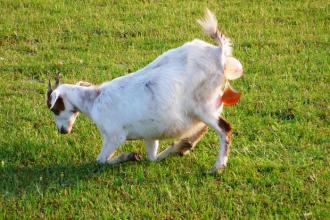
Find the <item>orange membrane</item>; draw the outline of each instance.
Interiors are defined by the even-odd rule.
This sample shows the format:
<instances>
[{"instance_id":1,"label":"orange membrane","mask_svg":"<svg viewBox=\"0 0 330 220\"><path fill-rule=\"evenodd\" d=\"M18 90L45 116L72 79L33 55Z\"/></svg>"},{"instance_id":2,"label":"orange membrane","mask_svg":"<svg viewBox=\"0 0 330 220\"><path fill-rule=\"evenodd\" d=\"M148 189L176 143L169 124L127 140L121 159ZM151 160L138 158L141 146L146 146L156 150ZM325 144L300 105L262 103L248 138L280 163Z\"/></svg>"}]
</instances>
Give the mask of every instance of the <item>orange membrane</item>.
<instances>
[{"instance_id":1,"label":"orange membrane","mask_svg":"<svg viewBox=\"0 0 330 220\"><path fill-rule=\"evenodd\" d=\"M232 106L236 104L240 100L241 94L242 93L238 92L229 86L228 85L225 89L223 94L221 98L220 99L220 104L221 102L226 106Z\"/></svg>"},{"instance_id":2,"label":"orange membrane","mask_svg":"<svg viewBox=\"0 0 330 220\"><path fill-rule=\"evenodd\" d=\"M219 102L224 104L226 106L232 106L236 104L240 100L241 94L242 93L238 92L231 87L229 83L229 80L233 80L237 79L241 77L243 73L243 68L241 63L236 58L232 57L226 57L224 69L225 78L227 79L222 97L220 97Z\"/></svg>"}]
</instances>

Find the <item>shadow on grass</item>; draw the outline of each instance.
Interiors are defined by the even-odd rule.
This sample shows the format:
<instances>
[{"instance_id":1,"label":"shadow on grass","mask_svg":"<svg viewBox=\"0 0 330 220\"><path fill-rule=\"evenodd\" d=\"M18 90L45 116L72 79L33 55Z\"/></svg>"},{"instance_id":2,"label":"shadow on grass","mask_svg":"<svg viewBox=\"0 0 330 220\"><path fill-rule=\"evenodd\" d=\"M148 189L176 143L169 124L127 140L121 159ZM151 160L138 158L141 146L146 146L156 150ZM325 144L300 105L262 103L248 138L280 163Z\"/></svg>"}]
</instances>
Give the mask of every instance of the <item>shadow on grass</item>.
<instances>
[{"instance_id":1,"label":"shadow on grass","mask_svg":"<svg viewBox=\"0 0 330 220\"><path fill-rule=\"evenodd\" d=\"M61 164L62 163L51 164L51 159L46 163L38 163L36 155L40 155L41 149L46 146L42 144L37 144L29 140L22 140L19 142L14 142L5 147L1 146L0 151L0 195L11 196L17 197L27 193L38 194L45 192L57 192L62 190L63 188L74 187L82 181L96 180L98 182L106 182L105 184L109 185L109 182L116 187L116 180L121 179L124 183L128 175L124 172L122 172L123 169L132 170L132 166L141 165L145 163L145 161L124 163L112 166L106 165L99 165L93 159L89 162L73 162L69 161ZM105 175L109 175L109 178L99 178ZM10 161L15 163L15 164L8 162Z\"/></svg>"},{"instance_id":2,"label":"shadow on grass","mask_svg":"<svg viewBox=\"0 0 330 220\"><path fill-rule=\"evenodd\" d=\"M0 193L7 195L18 196L22 194L31 192L40 193L46 191L58 191L66 187L70 187L79 183L80 181L88 179L98 178L101 173L106 172L116 173L117 176L120 175L119 166L110 167L105 165L99 165L94 162L82 164L68 164L43 166L38 164L26 167L3 166L0 170Z\"/></svg>"},{"instance_id":3,"label":"shadow on grass","mask_svg":"<svg viewBox=\"0 0 330 220\"><path fill-rule=\"evenodd\" d=\"M0 157L5 158L7 162L10 157L12 161L19 160L19 165L5 164L0 164L0 194L11 197L18 197L25 194L42 194L46 192L59 192L65 188L69 188L77 186L82 182L86 182L91 181L98 184L116 187L126 184L133 184L137 185L146 184L157 184L159 180L157 176L162 175L168 175L173 172L162 168L175 161L165 162L168 160L163 160L160 164L142 159L141 161L127 162L112 166L106 165L100 165L93 161L85 163L74 163L70 162L61 164L44 164L38 163L33 155L38 154L38 150L44 147L43 145L37 145L29 140L24 143L12 144L10 148L3 148ZM183 172L178 175L165 177L169 182L171 178L181 179L184 181L192 174ZM199 177L203 177L202 165L194 171ZM158 169L157 173L152 173L154 169ZM159 164L160 168L156 168Z\"/></svg>"},{"instance_id":4,"label":"shadow on grass","mask_svg":"<svg viewBox=\"0 0 330 220\"><path fill-rule=\"evenodd\" d=\"M20 196L28 193L37 194L42 194L46 192L54 193L59 192L65 188L69 188L77 186L82 182L92 181L97 184L110 186L113 187L119 187L124 184L135 185L154 184L158 184L158 179L150 178L145 174L149 172L150 166L153 166L151 162L144 160L137 162L127 162L112 166L106 165L99 165L95 161L82 164L41 165L32 165L27 167L5 166L0 169L0 194L11 197L20 197ZM192 174L182 174L171 178L187 179ZM141 173L134 173L138 170ZM200 177L205 176L199 173Z\"/></svg>"}]
</instances>

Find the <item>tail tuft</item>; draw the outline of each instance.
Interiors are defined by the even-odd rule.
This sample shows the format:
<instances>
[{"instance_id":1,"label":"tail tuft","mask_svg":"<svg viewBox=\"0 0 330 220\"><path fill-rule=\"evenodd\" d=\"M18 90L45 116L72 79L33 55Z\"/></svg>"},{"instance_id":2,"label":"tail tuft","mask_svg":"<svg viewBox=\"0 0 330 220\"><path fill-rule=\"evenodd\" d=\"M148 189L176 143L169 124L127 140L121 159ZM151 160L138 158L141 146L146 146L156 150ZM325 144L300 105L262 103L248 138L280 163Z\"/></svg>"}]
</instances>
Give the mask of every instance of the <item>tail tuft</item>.
<instances>
[{"instance_id":1,"label":"tail tuft","mask_svg":"<svg viewBox=\"0 0 330 220\"><path fill-rule=\"evenodd\" d=\"M206 9L205 17L201 19L198 19L197 21L201 26L206 34L207 34L214 39L216 39L216 34L218 31L217 20L214 14L208 9Z\"/></svg>"},{"instance_id":2,"label":"tail tuft","mask_svg":"<svg viewBox=\"0 0 330 220\"><path fill-rule=\"evenodd\" d=\"M197 20L197 21L201 26L206 34L208 34L211 38L215 40L223 50L222 50L224 55L227 56L231 56L232 54L232 49L230 39L228 38L223 34L219 31L216 16L208 9L206 9L206 12L204 18L200 19Z\"/></svg>"}]
</instances>

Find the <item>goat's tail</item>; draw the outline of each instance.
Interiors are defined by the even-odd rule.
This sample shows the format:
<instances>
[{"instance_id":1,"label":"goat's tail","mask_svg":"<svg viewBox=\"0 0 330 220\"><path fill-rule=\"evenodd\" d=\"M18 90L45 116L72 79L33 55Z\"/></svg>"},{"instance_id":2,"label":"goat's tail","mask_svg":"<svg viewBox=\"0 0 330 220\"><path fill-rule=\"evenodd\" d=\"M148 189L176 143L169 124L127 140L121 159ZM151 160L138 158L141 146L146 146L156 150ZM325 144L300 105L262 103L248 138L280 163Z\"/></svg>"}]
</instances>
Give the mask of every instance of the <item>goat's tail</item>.
<instances>
[{"instance_id":1,"label":"goat's tail","mask_svg":"<svg viewBox=\"0 0 330 220\"><path fill-rule=\"evenodd\" d=\"M220 32L218 28L217 21L217 20L214 14L208 9L206 9L206 12L204 18L200 19L197 20L197 21L201 26L206 34L207 34L217 42L222 49L222 53L226 56L231 56L232 54L232 49L230 39L225 37L225 35Z\"/></svg>"}]
</instances>

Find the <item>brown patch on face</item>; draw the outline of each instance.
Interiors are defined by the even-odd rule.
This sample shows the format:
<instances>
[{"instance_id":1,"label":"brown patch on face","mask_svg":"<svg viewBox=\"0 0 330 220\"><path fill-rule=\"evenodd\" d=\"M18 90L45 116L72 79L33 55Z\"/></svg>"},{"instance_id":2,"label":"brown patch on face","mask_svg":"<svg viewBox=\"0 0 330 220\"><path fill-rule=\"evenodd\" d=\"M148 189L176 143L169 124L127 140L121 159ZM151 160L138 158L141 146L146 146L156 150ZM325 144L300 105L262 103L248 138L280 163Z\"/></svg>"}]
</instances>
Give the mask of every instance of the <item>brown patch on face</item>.
<instances>
[{"instance_id":1,"label":"brown patch on face","mask_svg":"<svg viewBox=\"0 0 330 220\"><path fill-rule=\"evenodd\" d=\"M64 111L65 109L64 103L62 97L59 96L54 105L52 109L50 109L55 115L59 115L61 111Z\"/></svg>"}]
</instances>

